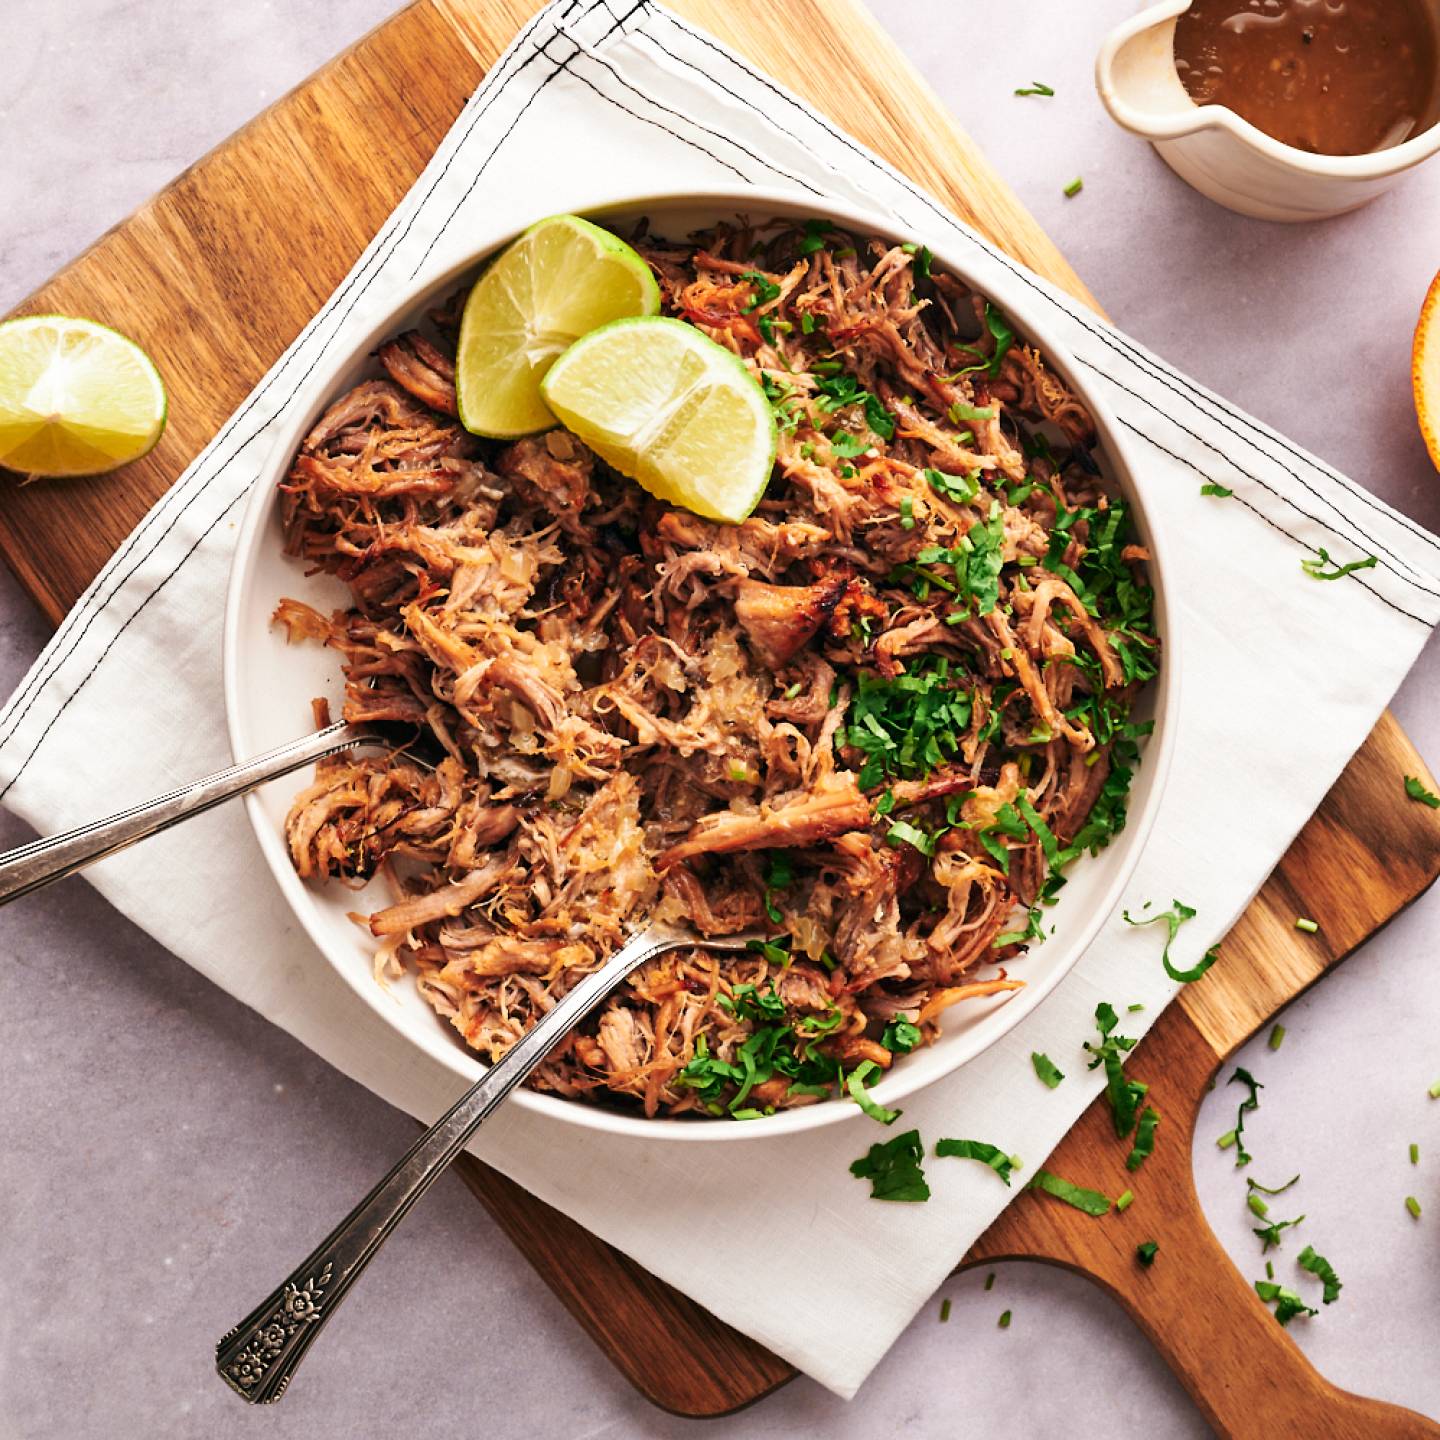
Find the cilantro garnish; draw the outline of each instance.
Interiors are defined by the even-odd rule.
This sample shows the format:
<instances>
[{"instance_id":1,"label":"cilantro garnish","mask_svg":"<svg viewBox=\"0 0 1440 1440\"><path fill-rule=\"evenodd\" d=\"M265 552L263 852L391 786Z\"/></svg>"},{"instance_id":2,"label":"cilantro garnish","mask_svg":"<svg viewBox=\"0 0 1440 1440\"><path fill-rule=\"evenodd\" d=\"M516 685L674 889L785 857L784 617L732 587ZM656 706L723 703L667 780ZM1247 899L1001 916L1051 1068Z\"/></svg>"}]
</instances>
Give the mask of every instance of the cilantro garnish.
<instances>
[{"instance_id":1,"label":"cilantro garnish","mask_svg":"<svg viewBox=\"0 0 1440 1440\"><path fill-rule=\"evenodd\" d=\"M935 1152L938 1157L969 1158L979 1161L991 1167L1008 1188L1015 1163L1014 1157L1008 1155L993 1144L972 1140L942 1138L936 1143Z\"/></svg>"},{"instance_id":2,"label":"cilantro garnish","mask_svg":"<svg viewBox=\"0 0 1440 1440\"><path fill-rule=\"evenodd\" d=\"M850 1096L869 1117L884 1125L890 1125L903 1112L885 1108L873 1099L865 1087L865 1082L871 1074L881 1069L874 1061L865 1060L846 1077L845 1087Z\"/></svg>"},{"instance_id":3,"label":"cilantro garnish","mask_svg":"<svg viewBox=\"0 0 1440 1440\"><path fill-rule=\"evenodd\" d=\"M1007 1309L1000 1316L997 1322L998 1328L1004 1329L1008 1329L1010 1325L1012 1316L1011 1310Z\"/></svg>"},{"instance_id":4,"label":"cilantro garnish","mask_svg":"<svg viewBox=\"0 0 1440 1440\"><path fill-rule=\"evenodd\" d=\"M1211 496L1223 498L1229 497L1235 494L1233 490L1217 483L1204 483L1200 488L1200 495L1205 496Z\"/></svg>"},{"instance_id":5,"label":"cilantro garnish","mask_svg":"<svg viewBox=\"0 0 1440 1440\"><path fill-rule=\"evenodd\" d=\"M890 680L862 671L847 717L846 742L866 756L857 781L866 790L888 776L921 778L959 752L959 739L970 727L972 700L969 693L959 688L949 659L934 656L917 658L909 671Z\"/></svg>"},{"instance_id":6,"label":"cilantro garnish","mask_svg":"<svg viewBox=\"0 0 1440 1440\"><path fill-rule=\"evenodd\" d=\"M764 903L767 915L773 925L783 924L783 915L775 904L773 898L774 894L788 888L794 881L793 868L789 852L782 850L772 850L769 855L764 877L765 887Z\"/></svg>"},{"instance_id":7,"label":"cilantro garnish","mask_svg":"<svg viewBox=\"0 0 1440 1440\"><path fill-rule=\"evenodd\" d=\"M895 1053L910 1053L921 1041L923 1037L920 1027L902 1018L893 1021L886 1026L882 1036L881 1043L885 1048Z\"/></svg>"},{"instance_id":8,"label":"cilantro garnish","mask_svg":"<svg viewBox=\"0 0 1440 1440\"><path fill-rule=\"evenodd\" d=\"M1040 1052L1032 1052L1031 1059L1037 1077L1050 1089L1056 1088L1065 1078L1063 1073L1055 1065L1048 1056Z\"/></svg>"},{"instance_id":9,"label":"cilantro garnish","mask_svg":"<svg viewBox=\"0 0 1440 1440\"><path fill-rule=\"evenodd\" d=\"M1152 1106L1147 1105L1140 1117L1136 1131L1134 1145L1126 1161L1127 1169L1133 1171L1138 1169L1149 1156L1153 1153L1155 1134L1161 1119L1160 1113Z\"/></svg>"},{"instance_id":10,"label":"cilantro garnish","mask_svg":"<svg viewBox=\"0 0 1440 1440\"><path fill-rule=\"evenodd\" d=\"M911 263L914 274L918 277L924 279L930 278L933 256L928 246L921 245L915 253Z\"/></svg>"},{"instance_id":11,"label":"cilantro garnish","mask_svg":"<svg viewBox=\"0 0 1440 1440\"><path fill-rule=\"evenodd\" d=\"M1261 1300L1267 1304L1273 1301L1277 1303L1275 1318L1283 1326L1298 1315L1315 1316L1318 1312L1306 1306L1300 1296L1293 1291L1276 1283L1265 1281L1255 1281L1255 1289Z\"/></svg>"},{"instance_id":12,"label":"cilantro garnish","mask_svg":"<svg viewBox=\"0 0 1440 1440\"><path fill-rule=\"evenodd\" d=\"M1123 1057L1137 1042L1131 1038L1112 1034L1119 1019L1109 1002L1099 1002L1094 1016L1101 1036L1101 1043L1095 1046L1086 1041L1083 1047L1094 1056L1087 1068L1093 1069L1103 1063L1106 1075L1106 1095L1111 1108L1117 1138L1126 1139L1135 1127L1140 1102L1148 1092L1148 1086L1142 1082L1127 1080L1123 1072Z\"/></svg>"},{"instance_id":13,"label":"cilantro garnish","mask_svg":"<svg viewBox=\"0 0 1440 1440\"><path fill-rule=\"evenodd\" d=\"M871 1183L871 1198L899 1202L922 1202L929 1199L931 1192L922 1170L924 1151L918 1130L910 1130L887 1142L871 1145L866 1155L850 1164L850 1172L857 1178L868 1179Z\"/></svg>"},{"instance_id":14,"label":"cilantro garnish","mask_svg":"<svg viewBox=\"0 0 1440 1440\"><path fill-rule=\"evenodd\" d=\"M1111 1201L1099 1192L1078 1186L1042 1168L1032 1178L1027 1188L1041 1190L1090 1215L1098 1217L1107 1214L1111 1206Z\"/></svg>"},{"instance_id":15,"label":"cilantro garnish","mask_svg":"<svg viewBox=\"0 0 1440 1440\"><path fill-rule=\"evenodd\" d=\"M988 1292L993 1288L996 1276L994 1272L989 1272L984 1282L983 1289Z\"/></svg>"},{"instance_id":16,"label":"cilantro garnish","mask_svg":"<svg viewBox=\"0 0 1440 1440\"><path fill-rule=\"evenodd\" d=\"M1142 1265L1149 1266L1153 1264L1158 1248L1158 1242L1148 1241L1137 1245L1136 1249L1137 1257Z\"/></svg>"},{"instance_id":17,"label":"cilantro garnish","mask_svg":"<svg viewBox=\"0 0 1440 1440\"><path fill-rule=\"evenodd\" d=\"M1030 87L1018 88L1013 92L1017 96L1031 96L1052 97L1056 94L1052 88L1038 81L1032 81Z\"/></svg>"},{"instance_id":18,"label":"cilantro garnish","mask_svg":"<svg viewBox=\"0 0 1440 1440\"><path fill-rule=\"evenodd\" d=\"M1001 311L987 300L985 304L985 325L995 343L993 353L987 357L977 347L961 345L956 347L960 352L978 356L978 363L962 368L951 379L957 379L961 376L978 371L986 371L991 379L998 378L1003 360L1014 344L1015 335Z\"/></svg>"},{"instance_id":19,"label":"cilantro garnish","mask_svg":"<svg viewBox=\"0 0 1440 1440\"><path fill-rule=\"evenodd\" d=\"M926 546L915 557L920 565L947 564L953 568L958 596L976 601L976 614L983 616L992 612L998 602L998 582L1003 560L1004 528L1002 508L997 500L992 500L988 516L973 523L956 547Z\"/></svg>"},{"instance_id":20,"label":"cilantro garnish","mask_svg":"<svg viewBox=\"0 0 1440 1440\"><path fill-rule=\"evenodd\" d=\"M938 841L938 836L927 833L911 823L903 820L892 823L886 834L887 842L896 847L903 843L910 845L928 858L934 855Z\"/></svg>"},{"instance_id":21,"label":"cilantro garnish","mask_svg":"<svg viewBox=\"0 0 1440 1440\"><path fill-rule=\"evenodd\" d=\"M807 219L804 223L804 233L799 243L799 253L807 256L826 247L825 232L831 228L830 222L819 219Z\"/></svg>"},{"instance_id":22,"label":"cilantro garnish","mask_svg":"<svg viewBox=\"0 0 1440 1440\"><path fill-rule=\"evenodd\" d=\"M1327 1305L1334 1302L1338 1298L1342 1284L1333 1268L1325 1257L1317 1254L1311 1245L1307 1245L1297 1258L1297 1263L1304 1269L1317 1276L1323 1283L1323 1303Z\"/></svg>"},{"instance_id":23,"label":"cilantro garnish","mask_svg":"<svg viewBox=\"0 0 1440 1440\"><path fill-rule=\"evenodd\" d=\"M760 305L775 299L781 294L780 287L772 282L761 271L744 271L739 279L749 282L754 288L754 296L743 308L742 313L750 313Z\"/></svg>"},{"instance_id":24,"label":"cilantro garnish","mask_svg":"<svg viewBox=\"0 0 1440 1440\"><path fill-rule=\"evenodd\" d=\"M947 412L952 422L958 423L963 420L971 422L996 418L997 411L994 406L980 407L972 406L966 403L957 401L950 405Z\"/></svg>"},{"instance_id":25,"label":"cilantro garnish","mask_svg":"<svg viewBox=\"0 0 1440 1440\"><path fill-rule=\"evenodd\" d=\"M858 457L871 448L872 442L867 438L842 429L838 429L826 437L832 453L836 458L847 459Z\"/></svg>"},{"instance_id":26,"label":"cilantro garnish","mask_svg":"<svg viewBox=\"0 0 1440 1440\"><path fill-rule=\"evenodd\" d=\"M1248 1087L1249 1094L1238 1106L1236 1126L1217 1140L1217 1145L1224 1150L1233 1146L1237 1149L1236 1167L1249 1164L1253 1157L1245 1150L1243 1143L1244 1122L1246 1114L1259 1108L1258 1090L1264 1087L1246 1069L1237 1066L1228 1083L1242 1083Z\"/></svg>"},{"instance_id":27,"label":"cilantro garnish","mask_svg":"<svg viewBox=\"0 0 1440 1440\"><path fill-rule=\"evenodd\" d=\"M861 404L868 427L883 440L891 440L895 432L895 419L877 397L859 385L853 376L840 372L817 381L816 387L818 398L816 402L817 408L826 413L832 413L849 405Z\"/></svg>"},{"instance_id":28,"label":"cilantro garnish","mask_svg":"<svg viewBox=\"0 0 1440 1440\"><path fill-rule=\"evenodd\" d=\"M1429 790L1417 777L1407 775L1404 779L1404 789L1408 797L1432 808L1440 808L1440 796Z\"/></svg>"},{"instance_id":29,"label":"cilantro garnish","mask_svg":"<svg viewBox=\"0 0 1440 1440\"><path fill-rule=\"evenodd\" d=\"M1298 1182L1301 1177L1298 1172L1291 1180L1279 1187L1266 1187L1251 1178L1247 1178L1247 1192L1259 1192L1273 1196L1277 1196L1286 1192Z\"/></svg>"},{"instance_id":30,"label":"cilantro garnish","mask_svg":"<svg viewBox=\"0 0 1440 1440\"><path fill-rule=\"evenodd\" d=\"M962 476L956 476L931 468L926 468L923 472L924 478L937 493L947 498L963 504L974 500L979 492L978 471Z\"/></svg>"},{"instance_id":31,"label":"cilantro garnish","mask_svg":"<svg viewBox=\"0 0 1440 1440\"><path fill-rule=\"evenodd\" d=\"M1378 563L1378 558L1372 555L1360 560L1344 564L1332 560L1325 548L1316 546L1317 559L1300 561L1303 571L1313 579L1325 581L1336 580L1357 571L1375 567ZM1332 567L1327 573L1325 569L1326 565Z\"/></svg>"},{"instance_id":32,"label":"cilantro garnish","mask_svg":"<svg viewBox=\"0 0 1440 1440\"><path fill-rule=\"evenodd\" d=\"M1219 945L1213 947L1189 970L1179 970L1170 962L1169 951L1181 925L1195 916L1197 911L1175 899L1171 909L1140 920L1133 919L1128 911L1121 912L1125 923L1139 927L1161 921L1166 922L1167 934L1162 951L1162 963L1167 974L1171 979L1181 983L1191 983L1202 977L1219 957Z\"/></svg>"}]
</instances>

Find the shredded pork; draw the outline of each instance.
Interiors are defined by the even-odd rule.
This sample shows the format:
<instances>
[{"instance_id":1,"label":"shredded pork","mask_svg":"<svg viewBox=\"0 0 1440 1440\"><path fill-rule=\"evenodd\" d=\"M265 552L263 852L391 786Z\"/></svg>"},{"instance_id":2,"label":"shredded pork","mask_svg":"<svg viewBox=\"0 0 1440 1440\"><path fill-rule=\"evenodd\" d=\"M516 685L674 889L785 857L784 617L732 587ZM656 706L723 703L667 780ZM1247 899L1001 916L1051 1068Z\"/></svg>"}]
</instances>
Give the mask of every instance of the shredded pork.
<instances>
[{"instance_id":1,"label":"shredded pork","mask_svg":"<svg viewBox=\"0 0 1440 1440\"><path fill-rule=\"evenodd\" d=\"M297 873L316 882L387 876L394 902L362 918L378 941L377 972L412 971L430 1004L490 1060L650 917L688 922L702 936L765 928L773 942L739 960L696 949L654 961L555 1051L531 1083L559 1095L628 1105L647 1115L748 1115L821 1100L850 1074L872 1077L933 1035L945 1008L1020 987L1003 969L1040 936L1064 866L1120 829L1139 734L1129 710L1159 662L1143 549L1091 452L1095 427L1082 404L988 302L913 248L780 222L722 226L687 243L631 236L660 282L665 309L736 353L768 392L780 431L773 481L750 520L726 527L653 500L562 430L503 444L471 437L456 420L452 323L399 335L376 352L383 374L338 398L306 438L282 486L289 553L349 584L351 606L330 616L289 599L276 612L294 640L322 640L342 657L347 718L393 731L394 755L329 759L292 806L286 834Z\"/></svg>"}]
</instances>

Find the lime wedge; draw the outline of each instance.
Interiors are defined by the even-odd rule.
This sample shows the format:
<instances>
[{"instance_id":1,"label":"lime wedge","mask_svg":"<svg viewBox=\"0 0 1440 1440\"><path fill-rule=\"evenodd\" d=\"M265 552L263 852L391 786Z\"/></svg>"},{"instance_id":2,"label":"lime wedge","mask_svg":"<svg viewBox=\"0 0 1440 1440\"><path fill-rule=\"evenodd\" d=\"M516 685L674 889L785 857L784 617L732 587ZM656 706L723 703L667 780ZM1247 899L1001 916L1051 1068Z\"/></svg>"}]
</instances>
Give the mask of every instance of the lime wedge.
<instances>
[{"instance_id":1,"label":"lime wedge","mask_svg":"<svg viewBox=\"0 0 1440 1440\"><path fill-rule=\"evenodd\" d=\"M90 320L47 315L16 318L0 325L0 465L35 476L68 476L105 472L146 455L165 429L167 396L156 366L140 348L118 332Z\"/></svg>"},{"instance_id":2,"label":"lime wedge","mask_svg":"<svg viewBox=\"0 0 1440 1440\"><path fill-rule=\"evenodd\" d=\"M556 420L540 396L540 382L555 359L578 337L619 317L654 315L660 307L660 290L648 266L630 246L596 225L574 216L564 214L537 222L516 239L483 273L468 297L462 319L457 356L457 397L460 420L472 433L503 439L554 426Z\"/></svg>"},{"instance_id":3,"label":"lime wedge","mask_svg":"<svg viewBox=\"0 0 1440 1440\"><path fill-rule=\"evenodd\" d=\"M554 363L540 388L547 404L567 427L610 464L660 498L711 519L738 523L751 513L766 488L774 461L777 435L772 409L760 386L737 357L685 322L667 317L619 319L580 338Z\"/></svg>"}]
</instances>

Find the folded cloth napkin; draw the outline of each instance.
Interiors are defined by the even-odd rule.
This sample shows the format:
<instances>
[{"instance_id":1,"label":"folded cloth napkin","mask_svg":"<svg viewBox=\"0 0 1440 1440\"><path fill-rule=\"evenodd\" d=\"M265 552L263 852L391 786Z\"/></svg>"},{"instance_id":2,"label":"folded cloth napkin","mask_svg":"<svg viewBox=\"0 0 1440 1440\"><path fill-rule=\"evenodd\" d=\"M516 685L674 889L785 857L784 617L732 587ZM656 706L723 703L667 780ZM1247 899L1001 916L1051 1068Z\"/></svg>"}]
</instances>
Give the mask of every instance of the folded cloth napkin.
<instances>
[{"instance_id":1,"label":"folded cloth napkin","mask_svg":"<svg viewBox=\"0 0 1440 1440\"><path fill-rule=\"evenodd\" d=\"M617 13L603 0L558 0L533 18L463 110L425 172L330 301L91 585L0 716L0 775L7 804L41 830L63 829L227 763L217 659L234 518L306 373L349 350L402 289L463 259L475 233L622 195L746 182L848 201L892 215L897 229L966 257L981 284L1004 273L1077 357L1087 379L1137 441L1147 498L1179 538L1168 580L1186 631L1181 737L1173 778L1126 903L1182 897L1199 911L1183 935L1185 964L1226 932L1364 737L1440 615L1439 541L1303 451L1174 370L956 221L943 207L770 78L648 0ZM929 1204L877 1204L847 1168L868 1143L891 1136L868 1122L706 1151L594 1135L510 1109L491 1122L474 1148L489 1162L842 1395L851 1395L933 1289L1014 1193L981 1167L931 1160ZM454 1098L456 1080L389 1030L312 949L269 877L240 806L212 813L91 870L92 881L117 906L190 964L395 1105L428 1121ZM1156 936L1110 920L1100 938L1043 1006L973 1064L906 1102L905 1128L990 1141L1037 1167L1100 1087L1079 1061L1097 1001L1145 1004L1124 1028L1141 1034L1176 992L1158 964ZM1376 565L1327 584L1301 572L1321 546L1342 562L1375 555ZM1071 1077L1052 1093L1030 1073L1032 1050L1051 1054ZM1228 499L1200 495L1205 481L1234 492Z\"/></svg>"}]
</instances>

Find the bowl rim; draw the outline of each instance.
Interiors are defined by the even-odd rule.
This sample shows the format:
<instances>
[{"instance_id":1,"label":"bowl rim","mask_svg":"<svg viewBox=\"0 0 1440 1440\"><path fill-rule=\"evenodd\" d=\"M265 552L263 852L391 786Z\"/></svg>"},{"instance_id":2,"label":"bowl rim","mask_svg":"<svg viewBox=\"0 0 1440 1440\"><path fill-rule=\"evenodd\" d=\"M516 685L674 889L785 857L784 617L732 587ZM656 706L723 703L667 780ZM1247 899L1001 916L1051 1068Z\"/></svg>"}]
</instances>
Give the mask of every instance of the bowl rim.
<instances>
[{"instance_id":1,"label":"bowl rim","mask_svg":"<svg viewBox=\"0 0 1440 1440\"><path fill-rule=\"evenodd\" d=\"M943 241L930 247L935 259L1001 306L1017 331L1037 346L1072 385L1091 411L1116 486L1132 504L1148 549L1164 656L1154 700L1157 723L1142 752L1148 787L1143 807L1129 814L1123 838L1126 851L1098 902L1067 933L1060 963L992 1012L1005 1017L991 1033L973 1037L932 1074L906 1063L869 1088L877 1103L888 1106L946 1077L1005 1037L1067 977L1117 907L1150 836L1169 777L1178 727L1180 676L1177 609L1166 601L1167 547L1117 420L1079 377L1081 367L1073 353L1037 322L1019 282L977 283L972 266L957 262ZM278 481L314 420L335 395L337 378L386 337L428 296L442 293L489 255L518 236L533 220L485 235L465 259L398 292L359 343L323 360L291 403L291 418L277 429L239 525L226 594L221 662L228 741L236 761L255 754L241 702L242 627L258 552L271 518ZM864 1112L841 1097L737 1124L634 1116L520 1086L509 1101L542 1116L617 1136L691 1143L773 1139L859 1118ZM825 196L815 200L786 190L737 185L649 192L584 204L576 213L595 218L681 208L725 214L825 215L842 227L902 241L927 240L922 230L912 237L896 219ZM398 1024L384 987L335 951L315 894L295 872L282 836L272 823L255 791L243 801L262 853L285 899L314 946L354 993L412 1046L443 1065L469 1086L484 1073L484 1062L456 1043L439 1053L426 1049Z\"/></svg>"}]
</instances>

